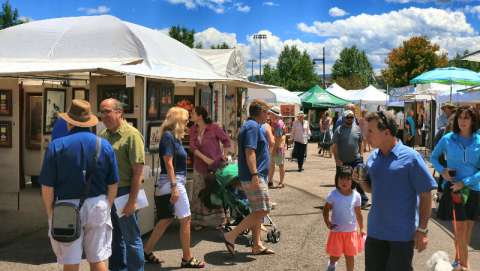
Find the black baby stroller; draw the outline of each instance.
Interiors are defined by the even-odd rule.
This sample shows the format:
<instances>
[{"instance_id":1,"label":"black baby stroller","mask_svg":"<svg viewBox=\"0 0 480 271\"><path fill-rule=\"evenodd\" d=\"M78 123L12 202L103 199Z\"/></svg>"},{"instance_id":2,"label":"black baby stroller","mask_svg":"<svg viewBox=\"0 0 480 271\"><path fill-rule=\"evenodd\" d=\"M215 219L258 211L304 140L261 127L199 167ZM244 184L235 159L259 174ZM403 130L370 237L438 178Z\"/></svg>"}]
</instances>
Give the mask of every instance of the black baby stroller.
<instances>
[{"instance_id":1,"label":"black baby stroller","mask_svg":"<svg viewBox=\"0 0 480 271\"><path fill-rule=\"evenodd\" d=\"M215 174L215 180L208 185L205 190L201 191L199 196L204 204L208 208L216 208L223 207L225 211L225 214L230 213L230 221L223 226L224 231L230 231L232 227L238 225L250 212L248 201L243 191L238 177L238 164L229 164L218 169ZM267 233L267 239L269 242L276 243L280 241L280 232L277 228L272 219L267 215L265 219L266 221L264 225L272 227Z\"/></svg>"},{"instance_id":2,"label":"black baby stroller","mask_svg":"<svg viewBox=\"0 0 480 271\"><path fill-rule=\"evenodd\" d=\"M319 154L325 158L328 153L328 157L331 157L332 155L330 151L330 147L332 146L332 132L329 130L326 131L320 134L318 145L319 149L318 154Z\"/></svg>"}]
</instances>

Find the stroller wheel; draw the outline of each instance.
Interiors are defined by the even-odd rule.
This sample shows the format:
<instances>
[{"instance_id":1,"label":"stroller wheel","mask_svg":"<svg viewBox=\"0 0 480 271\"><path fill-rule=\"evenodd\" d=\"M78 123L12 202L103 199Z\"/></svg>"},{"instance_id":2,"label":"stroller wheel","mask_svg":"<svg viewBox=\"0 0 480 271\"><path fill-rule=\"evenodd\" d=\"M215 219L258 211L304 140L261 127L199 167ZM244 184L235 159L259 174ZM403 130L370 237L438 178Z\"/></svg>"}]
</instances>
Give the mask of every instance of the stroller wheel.
<instances>
[{"instance_id":1,"label":"stroller wheel","mask_svg":"<svg viewBox=\"0 0 480 271\"><path fill-rule=\"evenodd\" d=\"M243 235L248 235L250 231L248 228L247 230L243 231L242 234Z\"/></svg>"},{"instance_id":2,"label":"stroller wheel","mask_svg":"<svg viewBox=\"0 0 480 271\"><path fill-rule=\"evenodd\" d=\"M280 240L280 235L281 235L280 231L275 231L273 234L273 240L274 242L272 243L278 243Z\"/></svg>"},{"instance_id":3,"label":"stroller wheel","mask_svg":"<svg viewBox=\"0 0 480 271\"><path fill-rule=\"evenodd\" d=\"M225 226L224 224L223 229L225 232L230 232L232 229L230 226L226 225Z\"/></svg>"}]
</instances>

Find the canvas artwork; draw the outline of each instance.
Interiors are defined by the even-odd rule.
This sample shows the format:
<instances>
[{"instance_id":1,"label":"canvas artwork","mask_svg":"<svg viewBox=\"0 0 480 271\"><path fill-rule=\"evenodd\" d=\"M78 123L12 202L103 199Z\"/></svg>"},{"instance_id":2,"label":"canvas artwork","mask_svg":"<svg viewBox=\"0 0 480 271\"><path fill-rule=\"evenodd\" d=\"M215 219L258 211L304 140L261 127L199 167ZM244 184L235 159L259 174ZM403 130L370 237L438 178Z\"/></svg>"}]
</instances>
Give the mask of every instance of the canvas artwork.
<instances>
[{"instance_id":1,"label":"canvas artwork","mask_svg":"<svg viewBox=\"0 0 480 271\"><path fill-rule=\"evenodd\" d=\"M65 106L66 100L65 89L46 89L44 97L44 117L43 128L44 134L51 134L54 124L58 117L58 113L65 112Z\"/></svg>"},{"instance_id":2,"label":"canvas artwork","mask_svg":"<svg viewBox=\"0 0 480 271\"><path fill-rule=\"evenodd\" d=\"M209 116L212 116L211 111L211 91L207 89L201 89L201 98L200 102L201 106L203 106L206 110L208 112Z\"/></svg>"},{"instance_id":3,"label":"canvas artwork","mask_svg":"<svg viewBox=\"0 0 480 271\"><path fill-rule=\"evenodd\" d=\"M0 116L11 116L12 114L12 91L10 90L0 90Z\"/></svg>"},{"instance_id":4,"label":"canvas artwork","mask_svg":"<svg viewBox=\"0 0 480 271\"><path fill-rule=\"evenodd\" d=\"M124 107L124 113L133 113L134 103L133 92L133 88L127 88L123 85L98 85L97 102L97 108L100 108L100 103L104 100L108 98L114 98L118 100L123 103Z\"/></svg>"},{"instance_id":5,"label":"canvas artwork","mask_svg":"<svg viewBox=\"0 0 480 271\"><path fill-rule=\"evenodd\" d=\"M81 88L75 88L71 91L73 91L73 99L81 99L87 101L89 101L89 91L87 89Z\"/></svg>"},{"instance_id":6,"label":"canvas artwork","mask_svg":"<svg viewBox=\"0 0 480 271\"><path fill-rule=\"evenodd\" d=\"M12 123L9 121L0 121L0 148L11 148L12 146Z\"/></svg>"},{"instance_id":7,"label":"canvas artwork","mask_svg":"<svg viewBox=\"0 0 480 271\"><path fill-rule=\"evenodd\" d=\"M151 124L150 124L148 132L148 147L149 151L153 152L157 152L159 148L160 139L160 127L161 123L153 123Z\"/></svg>"},{"instance_id":8,"label":"canvas artwork","mask_svg":"<svg viewBox=\"0 0 480 271\"><path fill-rule=\"evenodd\" d=\"M187 110L191 113L195 105L195 100L193 95L175 95L174 98L174 104Z\"/></svg>"},{"instance_id":9,"label":"canvas artwork","mask_svg":"<svg viewBox=\"0 0 480 271\"><path fill-rule=\"evenodd\" d=\"M42 136L41 132L42 126L41 128L42 122L42 93L27 93L26 96L26 147L29 149L40 149Z\"/></svg>"},{"instance_id":10,"label":"canvas artwork","mask_svg":"<svg viewBox=\"0 0 480 271\"><path fill-rule=\"evenodd\" d=\"M159 89L155 87L156 85L149 84L147 88L147 120L157 120L159 116L159 104L160 94Z\"/></svg>"}]
</instances>

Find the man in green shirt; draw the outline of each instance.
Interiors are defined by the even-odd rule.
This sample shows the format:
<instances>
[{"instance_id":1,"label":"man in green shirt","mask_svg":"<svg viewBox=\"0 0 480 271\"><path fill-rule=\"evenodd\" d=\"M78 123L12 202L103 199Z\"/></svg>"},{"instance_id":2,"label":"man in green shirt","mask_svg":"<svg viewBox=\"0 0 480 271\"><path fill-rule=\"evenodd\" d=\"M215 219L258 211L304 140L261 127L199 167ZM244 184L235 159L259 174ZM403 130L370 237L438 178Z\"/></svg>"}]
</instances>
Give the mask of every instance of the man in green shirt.
<instances>
[{"instance_id":1,"label":"man in green shirt","mask_svg":"<svg viewBox=\"0 0 480 271\"><path fill-rule=\"evenodd\" d=\"M112 271L144 271L144 255L142 239L137 216L135 210L136 199L142 183L143 167L145 162L144 145L143 137L137 129L129 125L123 118L123 107L122 103L115 99L110 98L101 102L100 107L101 118L106 128L100 135L109 141L113 148L117 158L120 180L118 186L118 197L129 193L129 199L125 207L122 212L124 216L118 217L115 207L113 205L111 214L113 226L112 254L109 260L109 269Z\"/></svg>"}]
</instances>

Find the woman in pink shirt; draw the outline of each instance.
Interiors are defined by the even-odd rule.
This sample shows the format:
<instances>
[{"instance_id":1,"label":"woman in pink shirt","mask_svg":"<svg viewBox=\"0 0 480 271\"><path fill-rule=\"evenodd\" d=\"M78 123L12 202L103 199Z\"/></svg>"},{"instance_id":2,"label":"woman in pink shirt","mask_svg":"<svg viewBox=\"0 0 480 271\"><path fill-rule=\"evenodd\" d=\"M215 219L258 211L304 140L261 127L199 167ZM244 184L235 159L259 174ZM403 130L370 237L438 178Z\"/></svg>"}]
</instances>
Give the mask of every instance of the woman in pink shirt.
<instances>
[{"instance_id":1,"label":"woman in pink shirt","mask_svg":"<svg viewBox=\"0 0 480 271\"><path fill-rule=\"evenodd\" d=\"M195 229L199 229L206 226L220 225L224 219L222 209L210 210L204 206L199 197L199 192L206 187L205 183L205 179L208 174L217 170L221 163L226 160L226 155L227 151L230 147L230 139L223 129L211 121L205 108L197 105L192 112L192 120L195 124L191 127L189 132L190 138L190 149L194 157L193 188L191 210L192 208L192 223Z\"/></svg>"}]
</instances>

